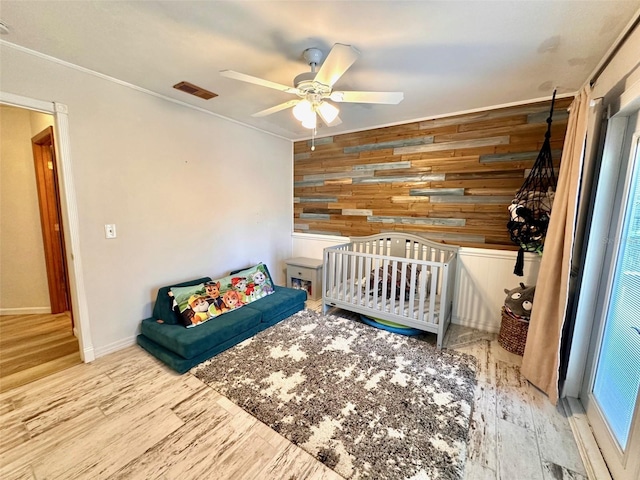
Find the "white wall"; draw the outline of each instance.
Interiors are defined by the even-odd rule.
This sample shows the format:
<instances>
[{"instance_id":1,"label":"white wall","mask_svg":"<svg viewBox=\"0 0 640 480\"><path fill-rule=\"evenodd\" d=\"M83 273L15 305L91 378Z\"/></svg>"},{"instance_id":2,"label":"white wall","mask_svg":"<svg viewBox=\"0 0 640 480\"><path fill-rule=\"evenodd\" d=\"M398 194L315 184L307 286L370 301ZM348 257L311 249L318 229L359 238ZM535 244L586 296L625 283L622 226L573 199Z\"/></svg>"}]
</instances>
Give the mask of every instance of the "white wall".
<instances>
[{"instance_id":1,"label":"white wall","mask_svg":"<svg viewBox=\"0 0 640 480\"><path fill-rule=\"evenodd\" d=\"M32 122L44 128L52 123L52 116L7 106L0 106L0 315L48 313L51 311L37 193L34 161L32 152L31 139L34 134Z\"/></svg>"},{"instance_id":2,"label":"white wall","mask_svg":"<svg viewBox=\"0 0 640 480\"><path fill-rule=\"evenodd\" d=\"M500 328L502 307L506 296L504 290L515 288L522 282L527 286L535 284L539 272L540 256L525 252L524 277L519 277L513 274L517 256L517 252L501 250L472 248L460 248L452 318L452 322L490 332L498 332ZM349 238L298 233L293 233L292 256L323 259L323 248L349 242Z\"/></svg>"},{"instance_id":3,"label":"white wall","mask_svg":"<svg viewBox=\"0 0 640 480\"><path fill-rule=\"evenodd\" d=\"M291 255L292 193L292 146L290 142L168 101L29 53L1 45L2 67L0 79L3 91L35 99L59 102L68 106L70 145L78 209L80 248L93 346L98 356L132 343L142 319L150 315L157 290L161 286L203 275L218 276L259 261L278 266ZM103 237L106 223L116 224L118 237L109 241ZM277 267L274 274L278 283L285 282Z\"/></svg>"}]
</instances>

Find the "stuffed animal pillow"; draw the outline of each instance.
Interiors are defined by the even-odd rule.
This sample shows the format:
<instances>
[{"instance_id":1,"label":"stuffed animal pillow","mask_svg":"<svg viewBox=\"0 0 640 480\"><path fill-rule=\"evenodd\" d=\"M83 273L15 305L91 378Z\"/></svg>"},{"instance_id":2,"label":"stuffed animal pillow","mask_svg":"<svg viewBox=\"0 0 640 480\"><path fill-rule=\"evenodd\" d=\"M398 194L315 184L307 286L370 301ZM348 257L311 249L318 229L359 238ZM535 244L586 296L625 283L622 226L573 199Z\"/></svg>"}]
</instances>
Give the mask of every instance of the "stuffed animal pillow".
<instances>
[{"instance_id":1,"label":"stuffed animal pillow","mask_svg":"<svg viewBox=\"0 0 640 480\"><path fill-rule=\"evenodd\" d=\"M504 290L507 295L505 302L505 310L513 316L528 319L531 315L535 291L535 286L526 287L524 283L520 283L520 286L511 290L505 289Z\"/></svg>"},{"instance_id":2,"label":"stuffed animal pillow","mask_svg":"<svg viewBox=\"0 0 640 480\"><path fill-rule=\"evenodd\" d=\"M265 265L261 263L255 266L216 280L211 280L190 286L172 287L169 292L174 302L174 310L186 328L193 327L227 312L241 307L268 295L274 293L273 283Z\"/></svg>"}]
</instances>

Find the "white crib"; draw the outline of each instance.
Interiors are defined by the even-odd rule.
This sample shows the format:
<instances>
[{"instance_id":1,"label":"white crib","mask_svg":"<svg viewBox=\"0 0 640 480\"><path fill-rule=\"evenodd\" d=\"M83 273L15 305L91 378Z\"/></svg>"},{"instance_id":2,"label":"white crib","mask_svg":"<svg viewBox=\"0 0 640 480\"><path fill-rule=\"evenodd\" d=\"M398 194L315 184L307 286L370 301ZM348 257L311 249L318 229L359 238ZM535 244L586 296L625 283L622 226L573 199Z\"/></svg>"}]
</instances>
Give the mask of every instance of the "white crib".
<instances>
[{"instance_id":1,"label":"white crib","mask_svg":"<svg viewBox=\"0 0 640 480\"><path fill-rule=\"evenodd\" d=\"M456 264L459 247L437 243L412 234L391 232L363 237L352 237L350 243L324 248L323 277L323 310L325 314L331 306L362 314L372 318L385 320L437 334L437 347L441 348L445 333L450 322L456 277Z\"/></svg>"}]
</instances>

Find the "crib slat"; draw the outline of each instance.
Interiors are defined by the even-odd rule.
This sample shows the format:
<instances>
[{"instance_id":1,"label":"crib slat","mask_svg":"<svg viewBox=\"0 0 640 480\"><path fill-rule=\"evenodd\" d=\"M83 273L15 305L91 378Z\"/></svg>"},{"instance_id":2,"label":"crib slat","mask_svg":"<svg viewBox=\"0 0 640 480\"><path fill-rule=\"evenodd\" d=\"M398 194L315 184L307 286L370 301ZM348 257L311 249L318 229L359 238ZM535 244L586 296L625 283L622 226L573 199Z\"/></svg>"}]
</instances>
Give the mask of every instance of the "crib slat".
<instances>
[{"instance_id":1,"label":"crib slat","mask_svg":"<svg viewBox=\"0 0 640 480\"><path fill-rule=\"evenodd\" d=\"M400 296L399 303L399 312L401 315L404 311L405 306L406 290L407 282L406 273L408 262L402 262L401 271L401 278L402 292Z\"/></svg>"},{"instance_id":2,"label":"crib slat","mask_svg":"<svg viewBox=\"0 0 640 480\"><path fill-rule=\"evenodd\" d=\"M335 298L340 299L342 287L340 284L340 280L342 272L342 261L341 263L342 255L342 251L338 251L340 252L336 252L335 259L335 279L336 287Z\"/></svg>"},{"instance_id":3,"label":"crib slat","mask_svg":"<svg viewBox=\"0 0 640 480\"><path fill-rule=\"evenodd\" d=\"M348 257L346 254L342 256L342 283L341 281L342 287L342 300L346 302L348 301L347 294L347 283L348 261Z\"/></svg>"},{"instance_id":4,"label":"crib slat","mask_svg":"<svg viewBox=\"0 0 640 480\"><path fill-rule=\"evenodd\" d=\"M355 255L351 255L351 263L349 275L350 281L350 285L351 303L356 303L356 293L358 280L357 273L357 262L359 257Z\"/></svg>"},{"instance_id":5,"label":"crib slat","mask_svg":"<svg viewBox=\"0 0 640 480\"><path fill-rule=\"evenodd\" d=\"M372 308L376 308L378 301L378 288L377 288L379 280L379 265L378 258L374 257L372 260L373 265L374 277L374 281L372 287L374 288L372 289L373 299Z\"/></svg>"},{"instance_id":6,"label":"crib slat","mask_svg":"<svg viewBox=\"0 0 640 480\"><path fill-rule=\"evenodd\" d=\"M412 265L410 280L409 304L408 307L409 307L408 316L413 319L415 318L415 298L416 290L415 292L417 269L415 264Z\"/></svg>"},{"instance_id":7,"label":"crib slat","mask_svg":"<svg viewBox=\"0 0 640 480\"><path fill-rule=\"evenodd\" d=\"M355 296L357 305L362 305L362 292L363 284L362 286L363 270L362 272L363 266L363 262L364 258L361 256L357 256L357 263L355 275L356 279L354 296Z\"/></svg>"},{"instance_id":8,"label":"crib slat","mask_svg":"<svg viewBox=\"0 0 640 480\"><path fill-rule=\"evenodd\" d=\"M337 288L336 295L336 299L341 299L341 295L343 288L341 285L342 267L342 259L344 254L342 250L336 254L336 280L335 278Z\"/></svg>"},{"instance_id":9,"label":"crib slat","mask_svg":"<svg viewBox=\"0 0 640 480\"><path fill-rule=\"evenodd\" d=\"M371 270L371 259L367 256L364 261L364 274L362 278L364 282L363 290L364 289L363 295L364 297L364 305L368 307L368 301L370 293L370 286L369 277Z\"/></svg>"},{"instance_id":10,"label":"crib slat","mask_svg":"<svg viewBox=\"0 0 640 480\"><path fill-rule=\"evenodd\" d=\"M342 257L342 262L343 266L342 273L341 283L343 287L343 301L349 301L348 294L348 282L349 260L349 254L345 252Z\"/></svg>"},{"instance_id":11,"label":"crib slat","mask_svg":"<svg viewBox=\"0 0 640 480\"><path fill-rule=\"evenodd\" d=\"M419 297L418 318L420 321L424 321L424 314L426 291L426 277L428 276L424 268L420 275L419 280Z\"/></svg>"},{"instance_id":12,"label":"crib slat","mask_svg":"<svg viewBox=\"0 0 640 480\"><path fill-rule=\"evenodd\" d=\"M389 311L389 303L391 296L393 285L390 280L389 276L390 270L392 267L392 261L385 259L383 262L383 277L382 294L381 311Z\"/></svg>"},{"instance_id":13,"label":"crib slat","mask_svg":"<svg viewBox=\"0 0 640 480\"><path fill-rule=\"evenodd\" d=\"M381 278L382 278L381 289L379 286L378 291L381 291L382 299L381 297L380 311L387 311L387 303L389 290L391 286L389 282L388 269L390 268L390 264L389 260L385 259L381 261L382 265Z\"/></svg>"},{"instance_id":14,"label":"crib slat","mask_svg":"<svg viewBox=\"0 0 640 480\"><path fill-rule=\"evenodd\" d=\"M396 299L404 295L404 284L400 288L397 282L397 277L398 261L393 259L392 264L392 272L391 281L392 293L389 300L389 312L394 313L395 311L395 307Z\"/></svg>"},{"instance_id":15,"label":"crib slat","mask_svg":"<svg viewBox=\"0 0 640 480\"><path fill-rule=\"evenodd\" d=\"M453 294L453 288L449 288L449 277L451 273L451 280L455 281L454 274L449 270L449 266L446 262L442 269L443 272L441 300L440 306L438 331L437 340L437 347L442 348L444 334L446 331L450 318L450 310L452 307L451 299Z\"/></svg>"},{"instance_id":16,"label":"crib slat","mask_svg":"<svg viewBox=\"0 0 640 480\"><path fill-rule=\"evenodd\" d=\"M429 322L432 324L436 323L435 320L436 309L435 307L436 299L438 295L437 286L438 281L441 276L441 267L433 267L432 270L430 289L431 293L429 296ZM440 303L442 304L442 299Z\"/></svg>"},{"instance_id":17,"label":"crib slat","mask_svg":"<svg viewBox=\"0 0 640 480\"><path fill-rule=\"evenodd\" d=\"M349 255L345 255L345 277L344 284L345 296L345 300L351 303L352 301L352 293L353 291L351 287L352 285L351 265L353 256L352 254L347 254Z\"/></svg>"},{"instance_id":18,"label":"crib slat","mask_svg":"<svg viewBox=\"0 0 640 480\"><path fill-rule=\"evenodd\" d=\"M347 282L348 264L348 255L344 252L341 256L341 266L342 264L341 273L341 277L339 278L339 282L341 286L342 300L344 301L348 301L347 292L348 292L347 288L348 286Z\"/></svg>"},{"instance_id":19,"label":"crib slat","mask_svg":"<svg viewBox=\"0 0 640 480\"><path fill-rule=\"evenodd\" d=\"M449 314L451 313L454 288L456 272L456 260L454 257L449 263L445 263L443 269L443 275L442 302L444 302L444 307L441 308L443 316L449 319Z\"/></svg>"}]
</instances>

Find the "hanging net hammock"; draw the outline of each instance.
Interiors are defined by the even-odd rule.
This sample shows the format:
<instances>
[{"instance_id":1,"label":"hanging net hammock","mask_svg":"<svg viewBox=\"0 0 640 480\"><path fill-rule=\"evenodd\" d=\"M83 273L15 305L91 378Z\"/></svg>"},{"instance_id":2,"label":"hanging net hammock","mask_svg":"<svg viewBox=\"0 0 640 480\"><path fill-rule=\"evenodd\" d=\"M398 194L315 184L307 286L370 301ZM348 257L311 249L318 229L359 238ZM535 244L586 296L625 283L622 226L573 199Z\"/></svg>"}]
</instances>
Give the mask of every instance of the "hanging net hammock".
<instances>
[{"instance_id":1,"label":"hanging net hammock","mask_svg":"<svg viewBox=\"0 0 640 480\"><path fill-rule=\"evenodd\" d=\"M550 144L551 126L556 92L554 90L551 105L550 114L546 121L548 125L544 142L531 171L509 207L510 215L510 220L507 224L511 239L515 243L520 247L514 271L514 275L523 276L524 252L535 252L542 254L544 243L549 222L557 183L554 171Z\"/></svg>"}]
</instances>

